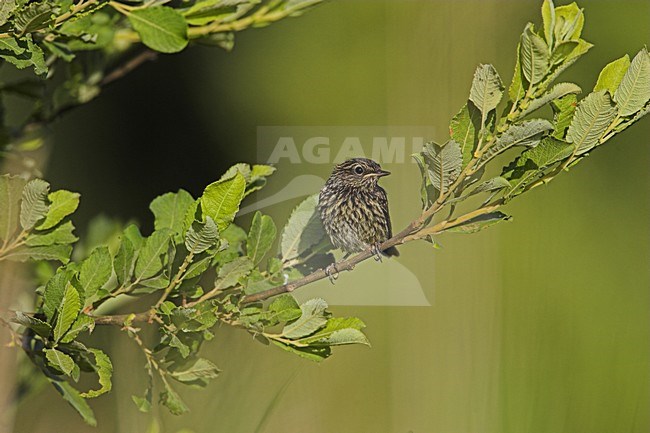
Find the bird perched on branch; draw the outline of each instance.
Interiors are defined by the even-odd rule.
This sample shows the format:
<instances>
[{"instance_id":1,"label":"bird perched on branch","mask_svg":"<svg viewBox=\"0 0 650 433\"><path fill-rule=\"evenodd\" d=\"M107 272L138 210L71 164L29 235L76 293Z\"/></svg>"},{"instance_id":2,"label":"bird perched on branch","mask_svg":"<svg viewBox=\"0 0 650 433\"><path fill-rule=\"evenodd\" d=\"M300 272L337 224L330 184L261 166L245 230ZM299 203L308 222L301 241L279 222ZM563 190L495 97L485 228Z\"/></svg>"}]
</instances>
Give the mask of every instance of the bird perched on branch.
<instances>
[{"instance_id":1,"label":"bird perched on branch","mask_svg":"<svg viewBox=\"0 0 650 433\"><path fill-rule=\"evenodd\" d=\"M346 161L336 166L320 192L318 207L323 224L332 244L346 253L346 257L351 254L372 248L378 259L381 259L380 244L392 237L392 232L386 192L378 183L379 178L390 174L390 172L383 170L379 164L372 160L364 158L354 158ZM398 256L399 253L395 247L390 247L382 252L388 256Z\"/></svg>"}]
</instances>

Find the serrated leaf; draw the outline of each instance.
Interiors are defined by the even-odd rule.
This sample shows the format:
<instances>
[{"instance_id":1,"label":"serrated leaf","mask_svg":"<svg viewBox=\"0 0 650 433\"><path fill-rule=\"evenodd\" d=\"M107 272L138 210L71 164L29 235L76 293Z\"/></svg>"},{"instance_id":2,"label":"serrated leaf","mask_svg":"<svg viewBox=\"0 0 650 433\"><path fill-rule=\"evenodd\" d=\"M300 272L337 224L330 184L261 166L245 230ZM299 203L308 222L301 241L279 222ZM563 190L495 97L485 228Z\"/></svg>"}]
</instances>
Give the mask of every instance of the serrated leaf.
<instances>
[{"instance_id":1,"label":"serrated leaf","mask_svg":"<svg viewBox=\"0 0 650 433\"><path fill-rule=\"evenodd\" d=\"M328 319L326 326L315 333L299 340L300 343L314 346L323 345L363 344L370 345L366 337L361 331L365 326L364 322L357 318L353 317L344 318L338 317Z\"/></svg>"},{"instance_id":2,"label":"serrated leaf","mask_svg":"<svg viewBox=\"0 0 650 433\"><path fill-rule=\"evenodd\" d=\"M0 176L0 240L9 241L13 236L17 230L20 213L20 203L22 196L22 192L25 186L26 181L18 177L6 175Z\"/></svg>"},{"instance_id":3,"label":"serrated leaf","mask_svg":"<svg viewBox=\"0 0 650 433\"><path fill-rule=\"evenodd\" d=\"M48 338L51 333L52 328L49 324L41 320L36 317L25 314L23 312L17 311L13 320L14 322L26 327L32 329L35 333L44 338Z\"/></svg>"},{"instance_id":4,"label":"serrated leaf","mask_svg":"<svg viewBox=\"0 0 650 433\"><path fill-rule=\"evenodd\" d=\"M4 25L12 14L16 6L15 0L3 0L0 4L0 26ZM0 45L1 47L1 42Z\"/></svg>"},{"instance_id":5,"label":"serrated leaf","mask_svg":"<svg viewBox=\"0 0 650 433\"><path fill-rule=\"evenodd\" d=\"M573 52L580 46L579 41L567 41L559 44L554 48L550 57L549 61L551 66L560 64L564 62L573 56Z\"/></svg>"},{"instance_id":6,"label":"serrated leaf","mask_svg":"<svg viewBox=\"0 0 650 433\"><path fill-rule=\"evenodd\" d=\"M472 195L484 192L490 192L497 191L502 189L511 187L510 182L506 179L502 177L498 176L481 183L474 188L470 194Z\"/></svg>"},{"instance_id":7,"label":"serrated leaf","mask_svg":"<svg viewBox=\"0 0 650 433\"><path fill-rule=\"evenodd\" d=\"M139 229L135 224L131 224L124 229L124 237L128 238L131 243L136 251L140 249L145 243L145 238L141 234Z\"/></svg>"},{"instance_id":8,"label":"serrated leaf","mask_svg":"<svg viewBox=\"0 0 650 433\"><path fill-rule=\"evenodd\" d=\"M180 397L167 382L168 381L163 381L166 390L160 393L160 402L167 407L172 414L176 415L180 415L189 411L189 408L185 404Z\"/></svg>"},{"instance_id":9,"label":"serrated leaf","mask_svg":"<svg viewBox=\"0 0 650 433\"><path fill-rule=\"evenodd\" d=\"M619 85L630 65L630 59L627 54L622 57L607 64L600 73L596 84L593 90L595 91L606 90L612 95L614 95Z\"/></svg>"},{"instance_id":10,"label":"serrated leaf","mask_svg":"<svg viewBox=\"0 0 650 433\"><path fill-rule=\"evenodd\" d=\"M542 16L543 20L544 34L546 41L549 46L553 46L554 41L553 36L555 25L555 8L552 0L544 0L542 7Z\"/></svg>"},{"instance_id":11,"label":"serrated leaf","mask_svg":"<svg viewBox=\"0 0 650 433\"><path fill-rule=\"evenodd\" d=\"M508 166L504 168L502 176L508 179L511 185L508 196L513 197L521 192L521 190L537 177L546 168L570 156L573 152L574 147L570 144L556 139L552 137L547 137L537 146L524 152L512 163Z\"/></svg>"},{"instance_id":12,"label":"serrated leaf","mask_svg":"<svg viewBox=\"0 0 650 433\"><path fill-rule=\"evenodd\" d=\"M173 53L181 51L188 45L187 32L187 23L181 14L172 8L164 6L154 6L130 11L127 16L133 28L137 31L145 45L154 50L165 53Z\"/></svg>"},{"instance_id":13,"label":"serrated leaf","mask_svg":"<svg viewBox=\"0 0 650 433\"><path fill-rule=\"evenodd\" d=\"M64 296L65 290L72 277L73 273L64 267L60 267L57 271L48 281L45 287L43 295L43 311L45 314L48 321L51 321Z\"/></svg>"},{"instance_id":14,"label":"serrated leaf","mask_svg":"<svg viewBox=\"0 0 650 433\"><path fill-rule=\"evenodd\" d=\"M82 262L79 277L80 286L86 299L91 298L109 279L112 274L112 259L107 246L99 246L94 249L89 256Z\"/></svg>"},{"instance_id":15,"label":"serrated leaf","mask_svg":"<svg viewBox=\"0 0 650 433\"><path fill-rule=\"evenodd\" d=\"M327 358L331 355L331 348L328 346L314 346L298 347L292 346L276 340L271 340L272 343L277 346L288 352L292 353L309 360L317 362L320 362Z\"/></svg>"},{"instance_id":16,"label":"serrated leaf","mask_svg":"<svg viewBox=\"0 0 650 433\"><path fill-rule=\"evenodd\" d=\"M214 220L218 227L219 231L223 231L233 220L236 213L238 212L241 201L243 199L246 186L246 182L245 178L241 173L237 172L233 177L217 181L207 186L201 198L201 207L204 215L209 216Z\"/></svg>"},{"instance_id":17,"label":"serrated leaf","mask_svg":"<svg viewBox=\"0 0 650 433\"><path fill-rule=\"evenodd\" d=\"M434 143L430 142L426 143L423 152L429 168L429 179L434 188L441 194L445 194L458 177L462 168L463 158L459 144L453 140L450 140L441 147Z\"/></svg>"},{"instance_id":18,"label":"serrated leaf","mask_svg":"<svg viewBox=\"0 0 650 433\"><path fill-rule=\"evenodd\" d=\"M31 34L27 35L19 39L12 38L12 37L0 39L0 58L12 64L19 69L23 69L29 67L33 67L36 75L44 75L47 71L47 66L45 62L43 51L38 45L34 43Z\"/></svg>"},{"instance_id":19,"label":"serrated leaf","mask_svg":"<svg viewBox=\"0 0 650 433\"><path fill-rule=\"evenodd\" d=\"M1 258L13 261L24 262L30 260L57 260L64 264L68 262L73 248L69 245L53 244L55 245L37 246L23 246L13 249L6 254Z\"/></svg>"},{"instance_id":20,"label":"serrated leaf","mask_svg":"<svg viewBox=\"0 0 650 433\"><path fill-rule=\"evenodd\" d=\"M147 279L161 272L163 268L163 263L162 256L166 255L168 251L168 246L173 234L169 229L156 231L145 240L144 244L140 250L136 263L134 275L137 280L142 280Z\"/></svg>"},{"instance_id":21,"label":"serrated leaf","mask_svg":"<svg viewBox=\"0 0 650 433\"><path fill-rule=\"evenodd\" d=\"M170 376L179 382L188 383L193 383L202 382L205 384L209 380L216 378L220 371L216 365L207 359L202 358L198 358L180 371L170 371Z\"/></svg>"},{"instance_id":22,"label":"serrated leaf","mask_svg":"<svg viewBox=\"0 0 650 433\"><path fill-rule=\"evenodd\" d=\"M635 56L620 83L614 95L613 99L617 105L619 116L628 116L633 114L643 108L650 98L650 56L645 48Z\"/></svg>"},{"instance_id":23,"label":"serrated leaf","mask_svg":"<svg viewBox=\"0 0 650 433\"><path fill-rule=\"evenodd\" d=\"M52 20L53 7L46 2L34 2L29 4L16 14L14 18L14 24L16 28L22 35L44 27L49 22Z\"/></svg>"},{"instance_id":24,"label":"serrated leaf","mask_svg":"<svg viewBox=\"0 0 650 433\"><path fill-rule=\"evenodd\" d=\"M274 299L267 309L270 314L267 320L268 320L272 323L285 322L299 318L302 313L300 307L293 296L285 294Z\"/></svg>"},{"instance_id":25,"label":"serrated leaf","mask_svg":"<svg viewBox=\"0 0 650 433\"><path fill-rule=\"evenodd\" d=\"M65 289L64 295L60 305L57 309L57 316L56 323L53 334L55 341L59 342L78 317L81 307L81 302L79 294L75 288L70 284L68 283Z\"/></svg>"},{"instance_id":26,"label":"serrated leaf","mask_svg":"<svg viewBox=\"0 0 650 433\"><path fill-rule=\"evenodd\" d=\"M463 158L462 167L465 167L473 157L473 153L478 142L478 132L481 128L481 115L479 110L475 107L473 103L468 102L452 120L450 124L450 137L459 144Z\"/></svg>"},{"instance_id":27,"label":"serrated leaf","mask_svg":"<svg viewBox=\"0 0 650 433\"><path fill-rule=\"evenodd\" d=\"M79 202L80 194L64 190L58 190L48 194L48 199L51 203L45 219L42 223L35 227L38 230L46 230L55 226L67 216L73 213L77 209Z\"/></svg>"},{"instance_id":28,"label":"serrated leaf","mask_svg":"<svg viewBox=\"0 0 650 433\"><path fill-rule=\"evenodd\" d=\"M577 105L577 98L575 94L570 94L551 102L551 104L554 114L554 128L553 137L562 140L564 139L566 132L574 116Z\"/></svg>"},{"instance_id":29,"label":"serrated leaf","mask_svg":"<svg viewBox=\"0 0 650 433\"><path fill-rule=\"evenodd\" d=\"M44 349L45 354L49 364L60 371L69 376L71 374L75 364L72 358L68 355L56 349Z\"/></svg>"},{"instance_id":30,"label":"serrated leaf","mask_svg":"<svg viewBox=\"0 0 650 433\"><path fill-rule=\"evenodd\" d=\"M318 193L308 197L295 208L282 231L280 244L282 259L283 262L296 258L300 256L321 241L325 235L325 232L317 210L318 202Z\"/></svg>"},{"instance_id":31,"label":"serrated leaf","mask_svg":"<svg viewBox=\"0 0 650 433\"><path fill-rule=\"evenodd\" d=\"M562 61L559 65L554 66L551 75L547 78L546 82L553 82L559 75L576 61L590 49L594 46L593 45L581 39L576 41L577 45L570 51Z\"/></svg>"},{"instance_id":32,"label":"serrated leaf","mask_svg":"<svg viewBox=\"0 0 650 433\"><path fill-rule=\"evenodd\" d=\"M520 146L533 147L537 145L542 138L543 134L553 129L553 125L548 121L544 119L534 119L521 122L510 127L496 140L494 144L487 149L482 158L481 164L484 164L497 155L509 149L514 146Z\"/></svg>"},{"instance_id":33,"label":"serrated leaf","mask_svg":"<svg viewBox=\"0 0 650 433\"><path fill-rule=\"evenodd\" d=\"M235 285L253 269L253 264L249 258L246 256L237 258L230 262L224 264L219 270L216 285L219 289L224 289Z\"/></svg>"},{"instance_id":34,"label":"serrated leaf","mask_svg":"<svg viewBox=\"0 0 650 433\"><path fill-rule=\"evenodd\" d=\"M175 234L176 243L180 243L184 236L187 228L185 225L185 217L190 207L196 200L186 191L181 189L176 193L167 193L160 196L153 200L150 205L150 210L154 213L155 219L154 224L156 230L167 228L172 230Z\"/></svg>"},{"instance_id":35,"label":"serrated leaf","mask_svg":"<svg viewBox=\"0 0 650 433\"><path fill-rule=\"evenodd\" d=\"M556 43L569 40L575 40L579 39L584 25L584 15L582 11L575 2L568 5L559 6L555 8L555 14L556 18L555 22L554 35Z\"/></svg>"},{"instance_id":36,"label":"serrated leaf","mask_svg":"<svg viewBox=\"0 0 650 433\"><path fill-rule=\"evenodd\" d=\"M617 111L615 106L611 102L609 95L603 90L590 94L580 102L572 121L568 129L566 137L567 141L574 144L577 148L576 155L580 155L587 152L591 149L599 144L599 139L614 119Z\"/></svg>"},{"instance_id":37,"label":"serrated leaf","mask_svg":"<svg viewBox=\"0 0 650 433\"><path fill-rule=\"evenodd\" d=\"M83 397L81 397L80 393L67 382L63 381L59 381L51 378L48 378L57 391L62 395L63 399L67 401L82 417L86 423L92 426L96 426L96 420L93 412Z\"/></svg>"},{"instance_id":38,"label":"serrated leaf","mask_svg":"<svg viewBox=\"0 0 650 433\"><path fill-rule=\"evenodd\" d=\"M44 246L58 244L70 244L75 242L79 239L73 234L74 227L71 221L67 221L66 223L60 225L53 229L43 232L30 233L25 240L25 244L29 246Z\"/></svg>"},{"instance_id":39,"label":"serrated leaf","mask_svg":"<svg viewBox=\"0 0 650 433\"><path fill-rule=\"evenodd\" d=\"M469 100L474 104L482 114L484 120L487 116L488 112L496 108L502 97L503 93L503 86L500 78L496 70L493 66L489 65L479 65L475 72L470 92Z\"/></svg>"},{"instance_id":40,"label":"serrated leaf","mask_svg":"<svg viewBox=\"0 0 650 433\"><path fill-rule=\"evenodd\" d=\"M444 230L447 232L451 232L468 234L477 232L502 221L508 221L511 217L501 212L498 211L478 216L467 221L459 226Z\"/></svg>"},{"instance_id":41,"label":"serrated leaf","mask_svg":"<svg viewBox=\"0 0 650 433\"><path fill-rule=\"evenodd\" d=\"M188 252L195 254L198 254L214 246L219 241L219 232L216 223L208 215L204 224L198 221L193 222L187 231L185 238L185 246Z\"/></svg>"},{"instance_id":42,"label":"serrated leaf","mask_svg":"<svg viewBox=\"0 0 650 433\"><path fill-rule=\"evenodd\" d=\"M517 46L516 53L516 61L512 80L508 90L509 100L514 103L522 99L525 95L524 79L523 74L521 67L521 42L519 42Z\"/></svg>"},{"instance_id":43,"label":"serrated leaf","mask_svg":"<svg viewBox=\"0 0 650 433\"><path fill-rule=\"evenodd\" d=\"M65 335L61 340L61 343L68 343L74 340L82 332L89 330L91 333L95 326L95 322L92 318L85 314L80 314Z\"/></svg>"},{"instance_id":44,"label":"serrated leaf","mask_svg":"<svg viewBox=\"0 0 650 433\"><path fill-rule=\"evenodd\" d=\"M90 390L81 394L82 397L87 398L94 398L106 393L112 389L112 384L111 380L113 371L112 363L109 357L102 351L98 349L90 348L89 350L94 356L95 360L94 367L96 372L97 372L100 388L96 390Z\"/></svg>"},{"instance_id":45,"label":"serrated leaf","mask_svg":"<svg viewBox=\"0 0 650 433\"><path fill-rule=\"evenodd\" d=\"M287 324L283 329L281 334L286 338L295 339L306 336L323 327L327 321L326 314L327 304L323 299L316 298L307 301L300 306L302 313L300 317L294 322Z\"/></svg>"},{"instance_id":46,"label":"serrated leaf","mask_svg":"<svg viewBox=\"0 0 650 433\"><path fill-rule=\"evenodd\" d=\"M275 239L277 231L276 227L271 217L267 215L262 215L259 211L255 213L247 239L246 249L248 257L250 258L254 265L258 264L271 247Z\"/></svg>"},{"instance_id":47,"label":"serrated leaf","mask_svg":"<svg viewBox=\"0 0 650 433\"><path fill-rule=\"evenodd\" d=\"M532 24L528 23L521 37L521 61L522 71L527 81L535 85L541 81L549 70L549 49L545 41L534 32L534 28Z\"/></svg>"},{"instance_id":48,"label":"serrated leaf","mask_svg":"<svg viewBox=\"0 0 650 433\"><path fill-rule=\"evenodd\" d=\"M113 266L119 286L122 286L129 282L134 270L135 250L131 241L124 235L121 240L120 247L113 261Z\"/></svg>"},{"instance_id":49,"label":"serrated leaf","mask_svg":"<svg viewBox=\"0 0 650 433\"><path fill-rule=\"evenodd\" d=\"M546 93L538 98L532 100L526 109L522 111L521 116L525 116L547 104L557 99L565 96L569 94L578 94L582 91L580 87L572 83L558 83Z\"/></svg>"},{"instance_id":50,"label":"serrated leaf","mask_svg":"<svg viewBox=\"0 0 650 433\"><path fill-rule=\"evenodd\" d=\"M47 200L47 196L49 191L50 184L40 179L33 179L26 184L23 190L21 206L20 219L21 226L25 230L29 230L42 218L47 214L49 207Z\"/></svg>"}]
</instances>

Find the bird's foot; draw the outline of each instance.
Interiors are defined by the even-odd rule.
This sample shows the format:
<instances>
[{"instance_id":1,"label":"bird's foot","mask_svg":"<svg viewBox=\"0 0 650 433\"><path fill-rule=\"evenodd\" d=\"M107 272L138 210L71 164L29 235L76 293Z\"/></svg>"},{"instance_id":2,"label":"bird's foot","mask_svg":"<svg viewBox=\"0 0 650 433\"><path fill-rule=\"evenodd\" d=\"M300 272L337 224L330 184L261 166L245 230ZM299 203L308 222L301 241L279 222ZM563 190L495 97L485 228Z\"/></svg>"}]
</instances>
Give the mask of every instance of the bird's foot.
<instances>
[{"instance_id":1,"label":"bird's foot","mask_svg":"<svg viewBox=\"0 0 650 433\"><path fill-rule=\"evenodd\" d=\"M326 267L325 272L329 280L332 284L336 284L335 283L338 278L339 274L339 272L335 264L336 263L332 263Z\"/></svg>"},{"instance_id":2,"label":"bird's foot","mask_svg":"<svg viewBox=\"0 0 650 433\"><path fill-rule=\"evenodd\" d=\"M382 262L382 252L380 249L380 244L378 243L374 244L373 244L371 248L371 252L373 253L375 261Z\"/></svg>"}]
</instances>

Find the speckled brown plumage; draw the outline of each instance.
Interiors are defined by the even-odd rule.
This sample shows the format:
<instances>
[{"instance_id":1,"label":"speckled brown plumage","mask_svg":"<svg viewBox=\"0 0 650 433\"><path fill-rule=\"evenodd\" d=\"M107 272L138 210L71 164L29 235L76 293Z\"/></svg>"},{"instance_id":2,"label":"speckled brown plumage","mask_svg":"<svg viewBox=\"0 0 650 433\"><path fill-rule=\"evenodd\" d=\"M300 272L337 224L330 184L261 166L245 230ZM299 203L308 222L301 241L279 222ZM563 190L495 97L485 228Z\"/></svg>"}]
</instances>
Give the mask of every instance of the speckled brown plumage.
<instances>
[{"instance_id":1,"label":"speckled brown plumage","mask_svg":"<svg viewBox=\"0 0 650 433\"><path fill-rule=\"evenodd\" d=\"M386 191L378 185L378 179L391 173L382 169L375 161L364 158L354 158L337 165L322 189L319 196L319 211L325 229L333 245L349 254L359 252L375 246L392 237L392 232ZM385 255L394 256L400 255L394 246L384 251Z\"/></svg>"}]
</instances>

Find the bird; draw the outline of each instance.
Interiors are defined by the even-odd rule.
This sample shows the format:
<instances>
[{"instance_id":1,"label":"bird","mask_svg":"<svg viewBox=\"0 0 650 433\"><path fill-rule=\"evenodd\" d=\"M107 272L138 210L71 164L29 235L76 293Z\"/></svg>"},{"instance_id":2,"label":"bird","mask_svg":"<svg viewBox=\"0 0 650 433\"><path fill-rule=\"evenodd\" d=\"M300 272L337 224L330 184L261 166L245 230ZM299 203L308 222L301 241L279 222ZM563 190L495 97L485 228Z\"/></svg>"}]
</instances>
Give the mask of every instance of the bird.
<instances>
[{"instance_id":1,"label":"bird","mask_svg":"<svg viewBox=\"0 0 650 433\"><path fill-rule=\"evenodd\" d=\"M386 192L378 183L379 178L389 175L389 171L383 170L377 162L366 158L353 158L336 165L331 174L319 193L318 208L323 226L333 246L345 252L345 257L371 248L377 259L381 260L381 253L387 256L399 256L399 252L394 246L380 252L379 245L393 236ZM329 276L333 269L327 269Z\"/></svg>"}]
</instances>

